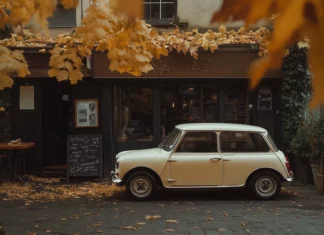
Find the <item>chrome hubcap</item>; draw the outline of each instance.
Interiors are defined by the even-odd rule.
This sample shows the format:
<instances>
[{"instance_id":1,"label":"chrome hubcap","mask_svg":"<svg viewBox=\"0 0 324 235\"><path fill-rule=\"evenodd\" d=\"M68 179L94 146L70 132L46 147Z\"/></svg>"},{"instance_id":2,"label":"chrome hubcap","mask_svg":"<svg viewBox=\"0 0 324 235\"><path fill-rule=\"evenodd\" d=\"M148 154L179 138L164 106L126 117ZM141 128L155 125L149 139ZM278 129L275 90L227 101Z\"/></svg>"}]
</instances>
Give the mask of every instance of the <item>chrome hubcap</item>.
<instances>
[{"instance_id":1,"label":"chrome hubcap","mask_svg":"<svg viewBox=\"0 0 324 235\"><path fill-rule=\"evenodd\" d=\"M140 176L138 177L134 177L136 178L132 179L130 186L130 191L131 189L132 194L138 197L145 197L149 195L151 193L152 189L152 185L150 181L146 177Z\"/></svg>"},{"instance_id":2,"label":"chrome hubcap","mask_svg":"<svg viewBox=\"0 0 324 235\"><path fill-rule=\"evenodd\" d=\"M269 196L273 195L275 193L277 188L277 184L275 180L271 177L267 176L263 177L261 177L257 180L256 185L256 189L259 194L266 197Z\"/></svg>"}]
</instances>

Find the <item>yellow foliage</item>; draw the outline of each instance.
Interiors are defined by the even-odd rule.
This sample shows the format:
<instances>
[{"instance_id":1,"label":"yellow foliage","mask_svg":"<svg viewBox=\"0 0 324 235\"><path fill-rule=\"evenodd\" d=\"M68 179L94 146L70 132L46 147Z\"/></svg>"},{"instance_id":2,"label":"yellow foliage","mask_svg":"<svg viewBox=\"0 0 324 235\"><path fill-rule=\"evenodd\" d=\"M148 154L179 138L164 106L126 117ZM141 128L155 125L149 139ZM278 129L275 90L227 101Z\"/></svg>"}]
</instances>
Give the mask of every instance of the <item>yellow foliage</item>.
<instances>
[{"instance_id":1,"label":"yellow foliage","mask_svg":"<svg viewBox=\"0 0 324 235\"><path fill-rule=\"evenodd\" d=\"M116 7L117 12L123 13L127 15L130 20L135 21L136 18L141 19L143 18L144 12L144 8L143 1L141 0L111 0L113 5L117 6Z\"/></svg>"},{"instance_id":2,"label":"yellow foliage","mask_svg":"<svg viewBox=\"0 0 324 235\"><path fill-rule=\"evenodd\" d=\"M78 6L79 2L79 0L61 0L61 3L65 9L77 8L76 7Z\"/></svg>"},{"instance_id":3,"label":"yellow foliage","mask_svg":"<svg viewBox=\"0 0 324 235\"><path fill-rule=\"evenodd\" d=\"M71 84L75 84L80 80L82 80L83 76L82 72L80 71L82 66L82 61L78 54L78 49L70 48L69 50L58 47L58 46L51 50L51 55L50 62L49 64L51 68L48 72L49 76L51 77L55 77L59 82L70 79L71 83Z\"/></svg>"},{"instance_id":4,"label":"yellow foliage","mask_svg":"<svg viewBox=\"0 0 324 235\"><path fill-rule=\"evenodd\" d=\"M13 85L13 81L11 77L9 76L16 75L19 77L25 77L30 74L26 61L23 55L22 56L22 51L12 51L5 47L1 45L0 46L0 90L4 89L5 88L9 88Z\"/></svg>"},{"instance_id":5,"label":"yellow foliage","mask_svg":"<svg viewBox=\"0 0 324 235\"><path fill-rule=\"evenodd\" d=\"M251 85L252 88L256 87L261 79L269 69L273 69L280 68L287 49L297 42L300 47L308 47L308 40L304 40L306 35L309 39L310 48L309 55L309 67L314 74L313 83L314 97L309 107L313 108L319 104L324 102L324 95L322 95L324 91L324 71L322 67L322 62L324 58L324 48L322 44L324 37L324 5L322 0L265 0L261 1L249 0L228 0L223 2L221 10L213 15L211 22L222 21L227 21L231 15L234 20L245 20L247 26L256 22L262 19L267 19L275 14L273 21L274 27L267 47L264 51L266 55L254 64L250 69Z\"/></svg>"}]
</instances>

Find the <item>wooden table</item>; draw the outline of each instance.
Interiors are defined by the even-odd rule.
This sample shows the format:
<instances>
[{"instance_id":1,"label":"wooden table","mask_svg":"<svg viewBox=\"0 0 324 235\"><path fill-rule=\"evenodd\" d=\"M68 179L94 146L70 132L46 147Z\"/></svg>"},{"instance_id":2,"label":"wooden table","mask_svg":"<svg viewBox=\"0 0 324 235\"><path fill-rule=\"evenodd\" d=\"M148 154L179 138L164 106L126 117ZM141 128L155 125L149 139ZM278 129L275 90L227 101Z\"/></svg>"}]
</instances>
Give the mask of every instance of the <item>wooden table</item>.
<instances>
[{"instance_id":1,"label":"wooden table","mask_svg":"<svg viewBox=\"0 0 324 235\"><path fill-rule=\"evenodd\" d=\"M18 144L14 144L4 143L0 142L0 150L12 151L12 165L11 170L12 170L11 174L12 178L10 179L15 180L17 177L17 172L16 155L16 151L22 150L26 150L35 147L35 143L31 142L22 142ZM26 172L26 158L24 155L23 162L23 174L27 173Z\"/></svg>"}]
</instances>

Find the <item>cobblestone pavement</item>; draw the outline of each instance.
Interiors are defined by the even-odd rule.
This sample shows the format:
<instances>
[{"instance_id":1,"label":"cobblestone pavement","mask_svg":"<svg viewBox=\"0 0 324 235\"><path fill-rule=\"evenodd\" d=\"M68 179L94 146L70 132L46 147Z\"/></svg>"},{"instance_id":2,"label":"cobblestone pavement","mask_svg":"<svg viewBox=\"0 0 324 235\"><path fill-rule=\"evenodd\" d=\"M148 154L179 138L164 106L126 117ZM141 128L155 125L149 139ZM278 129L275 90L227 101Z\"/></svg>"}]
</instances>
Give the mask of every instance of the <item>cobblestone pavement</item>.
<instances>
[{"instance_id":1,"label":"cobblestone pavement","mask_svg":"<svg viewBox=\"0 0 324 235\"><path fill-rule=\"evenodd\" d=\"M123 193L115 197L98 201L94 200L78 199L70 201L63 201L52 203L32 204L27 206L22 202L0 201L0 221L9 235L20 234L59 234L63 235L86 234L106 234L110 235L119 234L190 234L194 235L199 234L309 234L324 234L324 194L318 194L313 186L296 186L286 185L279 198L273 201L258 201L253 199L244 190L233 190L206 192L166 192L160 193L159 197L153 201L145 202L136 202L126 199ZM146 215L161 216L155 220L146 220ZM137 230L124 230L128 228Z\"/></svg>"}]
</instances>

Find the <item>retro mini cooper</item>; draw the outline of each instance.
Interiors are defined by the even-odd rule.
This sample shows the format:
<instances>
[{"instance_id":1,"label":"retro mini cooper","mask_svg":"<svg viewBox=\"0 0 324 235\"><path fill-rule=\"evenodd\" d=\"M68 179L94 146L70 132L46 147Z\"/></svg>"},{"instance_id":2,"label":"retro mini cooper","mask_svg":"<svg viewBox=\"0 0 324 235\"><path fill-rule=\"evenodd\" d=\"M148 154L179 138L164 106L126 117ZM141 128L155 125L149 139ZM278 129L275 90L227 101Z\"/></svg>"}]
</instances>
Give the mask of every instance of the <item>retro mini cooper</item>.
<instances>
[{"instance_id":1,"label":"retro mini cooper","mask_svg":"<svg viewBox=\"0 0 324 235\"><path fill-rule=\"evenodd\" d=\"M190 189L217 188L248 187L259 199L268 200L275 198L280 192L282 182L294 180L288 159L276 146L271 137L265 129L255 126L239 124L210 123L179 124L157 148L120 152L116 157L115 171L111 172L112 182L117 185L121 186L125 185L127 193L133 198L139 200L146 200L154 196L158 188L171 189Z\"/></svg>"}]
</instances>

